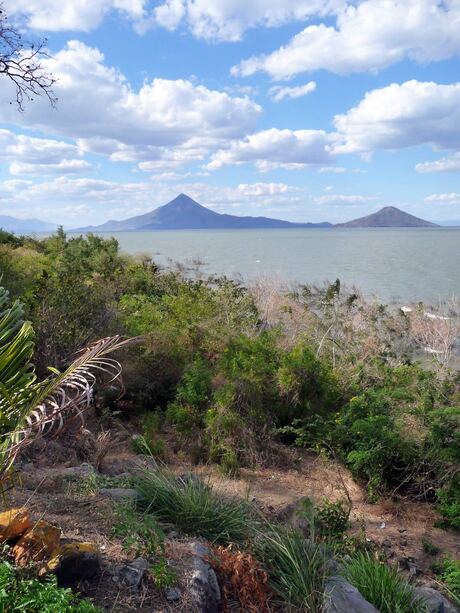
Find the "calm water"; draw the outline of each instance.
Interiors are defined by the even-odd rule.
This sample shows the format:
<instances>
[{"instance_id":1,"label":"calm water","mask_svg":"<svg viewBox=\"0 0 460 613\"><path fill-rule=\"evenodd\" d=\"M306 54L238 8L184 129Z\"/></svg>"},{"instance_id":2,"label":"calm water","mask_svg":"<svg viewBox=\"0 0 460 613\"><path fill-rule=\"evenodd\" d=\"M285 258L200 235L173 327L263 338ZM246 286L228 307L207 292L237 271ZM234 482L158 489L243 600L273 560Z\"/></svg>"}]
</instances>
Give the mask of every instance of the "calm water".
<instances>
[{"instance_id":1,"label":"calm water","mask_svg":"<svg viewBox=\"0 0 460 613\"><path fill-rule=\"evenodd\" d=\"M336 229L213 230L195 230L110 233L119 241L122 250L132 254L149 253L159 264L168 265L172 261L188 262L197 258L205 262L204 272L241 276L245 279L267 274L291 281L305 282L319 282L340 278L342 282L355 284L367 293L376 295L386 302L397 302L419 299L434 301L460 293L460 228L362 229Z\"/></svg>"}]
</instances>

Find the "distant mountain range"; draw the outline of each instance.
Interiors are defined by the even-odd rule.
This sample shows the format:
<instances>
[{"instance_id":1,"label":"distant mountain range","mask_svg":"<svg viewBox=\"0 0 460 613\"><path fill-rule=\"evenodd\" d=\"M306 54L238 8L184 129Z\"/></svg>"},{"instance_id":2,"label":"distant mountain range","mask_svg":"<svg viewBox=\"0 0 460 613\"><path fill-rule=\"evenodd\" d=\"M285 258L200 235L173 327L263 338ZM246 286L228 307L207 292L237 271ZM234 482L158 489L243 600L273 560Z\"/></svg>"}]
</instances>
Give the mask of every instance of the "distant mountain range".
<instances>
[{"instance_id":1,"label":"distant mountain range","mask_svg":"<svg viewBox=\"0 0 460 613\"><path fill-rule=\"evenodd\" d=\"M24 234L38 232L54 232L58 227L58 225L46 222L36 219L19 219L6 215L0 215L0 229L6 230L6 231L18 234Z\"/></svg>"},{"instance_id":2,"label":"distant mountain range","mask_svg":"<svg viewBox=\"0 0 460 613\"><path fill-rule=\"evenodd\" d=\"M414 216L391 206L385 207L373 214L344 223L334 225L328 222L314 223L297 223L264 217L238 216L218 213L201 205L185 194L181 194L169 202L148 213L126 219L121 221L111 220L101 225L74 229L72 232L107 232L165 230L188 229L236 229L259 228L318 228L341 227L347 228L372 227L434 227L438 225ZM34 219L22 220L0 215L0 228L16 233L51 232L57 229L57 225Z\"/></svg>"},{"instance_id":3,"label":"distant mountain range","mask_svg":"<svg viewBox=\"0 0 460 613\"><path fill-rule=\"evenodd\" d=\"M138 231L184 229L234 229L257 228L326 227L332 227L330 223L326 222L320 223L297 223L264 217L238 216L217 213L201 205L185 194L180 194L170 202L148 213L121 221L111 220L99 226L91 226L74 230L85 232L96 231L101 232L124 231Z\"/></svg>"},{"instance_id":4,"label":"distant mountain range","mask_svg":"<svg viewBox=\"0 0 460 613\"><path fill-rule=\"evenodd\" d=\"M372 214L341 224L336 224L336 227L361 228L370 227L435 227L439 225L422 219L407 213L393 206L387 206Z\"/></svg>"}]
</instances>

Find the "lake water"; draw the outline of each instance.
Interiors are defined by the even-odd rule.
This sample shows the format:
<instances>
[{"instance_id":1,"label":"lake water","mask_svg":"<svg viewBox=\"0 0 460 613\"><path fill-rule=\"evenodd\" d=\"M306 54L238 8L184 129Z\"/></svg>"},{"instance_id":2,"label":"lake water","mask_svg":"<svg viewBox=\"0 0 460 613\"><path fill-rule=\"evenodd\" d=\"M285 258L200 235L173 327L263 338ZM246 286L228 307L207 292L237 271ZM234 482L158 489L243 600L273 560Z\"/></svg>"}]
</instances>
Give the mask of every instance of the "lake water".
<instances>
[{"instance_id":1,"label":"lake water","mask_svg":"<svg viewBox=\"0 0 460 613\"><path fill-rule=\"evenodd\" d=\"M185 262L197 259L205 261L204 272L239 276L246 280L262 275L276 276L284 280L305 283L339 279L344 283L355 284L366 293L375 295L384 301L398 303L411 300L437 301L460 293L460 228L444 228L296 229L232 230L195 230L109 233L118 240L123 251L133 254L150 254L160 264L167 266L173 261Z\"/></svg>"}]
</instances>

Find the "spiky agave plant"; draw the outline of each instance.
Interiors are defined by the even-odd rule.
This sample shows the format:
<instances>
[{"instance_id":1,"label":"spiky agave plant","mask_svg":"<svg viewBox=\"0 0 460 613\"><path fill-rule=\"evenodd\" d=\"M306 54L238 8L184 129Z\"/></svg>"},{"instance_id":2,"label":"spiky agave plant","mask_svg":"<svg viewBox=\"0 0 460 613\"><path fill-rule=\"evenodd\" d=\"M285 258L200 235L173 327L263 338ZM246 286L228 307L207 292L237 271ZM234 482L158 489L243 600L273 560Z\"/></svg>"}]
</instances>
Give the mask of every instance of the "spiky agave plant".
<instances>
[{"instance_id":1,"label":"spiky agave plant","mask_svg":"<svg viewBox=\"0 0 460 613\"><path fill-rule=\"evenodd\" d=\"M69 418L83 419L83 411L91 404L97 372L105 373L112 382L121 375L121 365L108 354L139 339L122 340L119 336L104 338L82 350L71 365L62 373L50 367L50 376L38 382L32 362L34 346L34 332L30 323L24 321L23 308L19 300L10 305L9 294L4 288L0 286L0 484L5 480L15 460L25 447L42 437L58 434Z\"/></svg>"}]
</instances>

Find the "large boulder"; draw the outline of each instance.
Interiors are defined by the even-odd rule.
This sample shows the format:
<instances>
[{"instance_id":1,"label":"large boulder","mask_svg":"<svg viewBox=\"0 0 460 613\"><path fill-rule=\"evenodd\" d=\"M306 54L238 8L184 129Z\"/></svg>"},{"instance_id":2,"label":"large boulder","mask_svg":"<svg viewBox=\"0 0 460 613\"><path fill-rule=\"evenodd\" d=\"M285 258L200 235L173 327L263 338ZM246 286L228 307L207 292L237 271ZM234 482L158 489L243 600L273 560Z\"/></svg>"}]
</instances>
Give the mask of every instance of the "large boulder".
<instances>
[{"instance_id":1,"label":"large boulder","mask_svg":"<svg viewBox=\"0 0 460 613\"><path fill-rule=\"evenodd\" d=\"M0 513L0 543L14 539L20 536L31 527L31 522L29 512L24 508L14 508Z\"/></svg>"},{"instance_id":2,"label":"large boulder","mask_svg":"<svg viewBox=\"0 0 460 613\"><path fill-rule=\"evenodd\" d=\"M54 526L43 520L39 520L27 531L23 534L12 550L16 564L21 567L26 566L33 562L40 562L48 559L58 550L60 542L61 530Z\"/></svg>"},{"instance_id":3,"label":"large boulder","mask_svg":"<svg viewBox=\"0 0 460 613\"><path fill-rule=\"evenodd\" d=\"M193 555L193 563L192 573L189 586L189 593L193 602L195 609L198 613L218 613L221 594L216 574L207 560L210 558L210 551L202 544L198 542L192 542L191 547Z\"/></svg>"},{"instance_id":4,"label":"large boulder","mask_svg":"<svg viewBox=\"0 0 460 613\"><path fill-rule=\"evenodd\" d=\"M364 599L360 592L343 578L338 576L334 576L327 581L325 589L325 613L379 613L377 609L370 603Z\"/></svg>"},{"instance_id":5,"label":"large boulder","mask_svg":"<svg viewBox=\"0 0 460 613\"><path fill-rule=\"evenodd\" d=\"M459 609L450 602L445 596L435 589L428 587L418 587L414 589L416 596L423 598L428 606L429 613L459 613Z\"/></svg>"}]
</instances>

